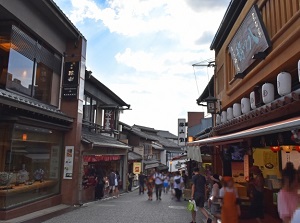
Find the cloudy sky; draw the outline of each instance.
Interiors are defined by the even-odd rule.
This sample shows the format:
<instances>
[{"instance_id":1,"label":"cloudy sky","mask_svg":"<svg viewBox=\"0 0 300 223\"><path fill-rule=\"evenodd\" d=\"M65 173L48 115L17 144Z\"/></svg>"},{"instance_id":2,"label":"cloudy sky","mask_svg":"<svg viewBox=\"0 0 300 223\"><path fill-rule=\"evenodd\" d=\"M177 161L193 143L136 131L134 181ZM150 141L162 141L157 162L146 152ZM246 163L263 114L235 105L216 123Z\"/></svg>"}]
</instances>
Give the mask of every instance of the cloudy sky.
<instances>
[{"instance_id":1,"label":"cloudy sky","mask_svg":"<svg viewBox=\"0 0 300 223\"><path fill-rule=\"evenodd\" d=\"M215 57L214 52L209 50L210 44L220 24L230 0L54 0L88 40L87 57L87 69L91 70L98 79L121 97L126 103L131 104L132 110L124 112L121 117L122 121L131 125L136 124L167 130L177 134L177 118L186 118L188 111L203 111L206 110L196 105L196 99L199 97L192 64ZM202 92L213 72L213 68L195 67L195 72L200 94Z\"/></svg>"}]
</instances>

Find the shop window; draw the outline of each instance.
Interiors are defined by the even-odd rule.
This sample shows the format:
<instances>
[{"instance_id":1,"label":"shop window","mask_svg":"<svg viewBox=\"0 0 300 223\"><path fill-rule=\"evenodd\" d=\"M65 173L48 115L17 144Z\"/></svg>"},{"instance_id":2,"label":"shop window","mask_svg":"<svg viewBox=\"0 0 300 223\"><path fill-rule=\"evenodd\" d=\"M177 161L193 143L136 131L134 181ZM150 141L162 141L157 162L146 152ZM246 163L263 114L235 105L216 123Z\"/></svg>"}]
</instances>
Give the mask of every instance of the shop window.
<instances>
[{"instance_id":1,"label":"shop window","mask_svg":"<svg viewBox=\"0 0 300 223\"><path fill-rule=\"evenodd\" d=\"M22 125L17 124L8 126L2 124L0 127L0 152L1 156L0 183L0 209L3 210L23 205L41 199L58 194L60 191L60 178L62 143L63 133L53 130Z\"/></svg>"},{"instance_id":2,"label":"shop window","mask_svg":"<svg viewBox=\"0 0 300 223\"><path fill-rule=\"evenodd\" d=\"M62 61L60 56L52 52L49 47L39 44L39 41L28 35L17 27L12 24L10 32L10 39L6 39L7 44L3 45L0 39L0 49L8 50L7 51L9 55L7 73L3 68L1 74L0 83L6 83L6 88L30 96L47 104L58 106L59 102L61 71L61 67ZM1 59L0 61L0 69L1 67Z\"/></svg>"},{"instance_id":3,"label":"shop window","mask_svg":"<svg viewBox=\"0 0 300 223\"><path fill-rule=\"evenodd\" d=\"M19 92L20 92L27 95L31 95L32 91L32 84L33 74L34 62L16 51L12 49L10 50L8 68L7 83L6 87Z\"/></svg>"},{"instance_id":4,"label":"shop window","mask_svg":"<svg viewBox=\"0 0 300 223\"><path fill-rule=\"evenodd\" d=\"M86 95L85 96L83 108L83 119L88 123L93 124L97 123L97 118L99 114L97 114L98 110L97 109L97 101L94 99ZM101 109L100 112L98 113L101 113Z\"/></svg>"}]
</instances>

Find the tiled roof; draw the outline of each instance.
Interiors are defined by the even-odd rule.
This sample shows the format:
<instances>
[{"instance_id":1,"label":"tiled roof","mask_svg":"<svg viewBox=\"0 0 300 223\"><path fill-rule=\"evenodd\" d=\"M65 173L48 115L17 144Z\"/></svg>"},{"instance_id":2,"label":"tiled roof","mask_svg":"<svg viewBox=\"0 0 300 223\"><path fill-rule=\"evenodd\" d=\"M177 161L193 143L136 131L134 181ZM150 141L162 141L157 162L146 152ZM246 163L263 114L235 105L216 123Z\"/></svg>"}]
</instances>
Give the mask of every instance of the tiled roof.
<instances>
[{"instance_id":1,"label":"tiled roof","mask_svg":"<svg viewBox=\"0 0 300 223\"><path fill-rule=\"evenodd\" d=\"M98 133L94 133L87 130L88 129L83 128L82 133L82 140L91 143L96 147L107 147L116 148L129 149L132 148L112 137L102 135Z\"/></svg>"},{"instance_id":2,"label":"tiled roof","mask_svg":"<svg viewBox=\"0 0 300 223\"><path fill-rule=\"evenodd\" d=\"M178 139L178 136L175 135L169 132L170 131L159 130L157 134L160 136L161 136L168 139L174 139L174 140Z\"/></svg>"},{"instance_id":3,"label":"tiled roof","mask_svg":"<svg viewBox=\"0 0 300 223\"><path fill-rule=\"evenodd\" d=\"M141 155L132 151L130 152L128 152L128 160L142 160L143 159Z\"/></svg>"},{"instance_id":4,"label":"tiled roof","mask_svg":"<svg viewBox=\"0 0 300 223\"><path fill-rule=\"evenodd\" d=\"M147 140L150 140L157 141L157 140L156 136L149 134L146 133L135 127L134 126L131 130L132 133L138 136Z\"/></svg>"},{"instance_id":5,"label":"tiled roof","mask_svg":"<svg viewBox=\"0 0 300 223\"><path fill-rule=\"evenodd\" d=\"M50 105L45 104L32 98L31 98L24 96L2 89L0 89L0 103L1 103L22 109L27 110L38 113L42 113L53 117L60 118L64 120L67 120L71 122L73 121L73 119L69 117L55 107Z\"/></svg>"}]
</instances>

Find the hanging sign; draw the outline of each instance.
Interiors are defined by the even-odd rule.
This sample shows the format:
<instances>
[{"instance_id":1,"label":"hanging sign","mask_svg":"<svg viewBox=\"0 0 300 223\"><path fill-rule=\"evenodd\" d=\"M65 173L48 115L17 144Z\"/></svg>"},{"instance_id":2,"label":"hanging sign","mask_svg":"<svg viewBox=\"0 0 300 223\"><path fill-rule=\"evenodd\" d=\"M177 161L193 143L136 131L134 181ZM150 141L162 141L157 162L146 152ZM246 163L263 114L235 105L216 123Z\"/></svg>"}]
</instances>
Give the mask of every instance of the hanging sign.
<instances>
[{"instance_id":1,"label":"hanging sign","mask_svg":"<svg viewBox=\"0 0 300 223\"><path fill-rule=\"evenodd\" d=\"M78 86L79 67L79 62L65 62L64 65L63 81L62 92L62 97L65 98L72 99L77 98Z\"/></svg>"},{"instance_id":2,"label":"hanging sign","mask_svg":"<svg viewBox=\"0 0 300 223\"><path fill-rule=\"evenodd\" d=\"M72 179L73 175L73 168L74 152L74 146L66 146L65 149L64 167L63 179Z\"/></svg>"},{"instance_id":3,"label":"hanging sign","mask_svg":"<svg viewBox=\"0 0 300 223\"><path fill-rule=\"evenodd\" d=\"M253 5L248 13L228 46L231 57L235 67L236 73L243 73L255 60L251 58L256 54L260 52L265 52L271 45L270 39L264 25L263 20L257 5Z\"/></svg>"},{"instance_id":4,"label":"hanging sign","mask_svg":"<svg viewBox=\"0 0 300 223\"><path fill-rule=\"evenodd\" d=\"M115 110L110 109L106 109L105 111L104 109L104 130L107 131L111 131L115 129Z\"/></svg>"},{"instance_id":5,"label":"hanging sign","mask_svg":"<svg viewBox=\"0 0 300 223\"><path fill-rule=\"evenodd\" d=\"M134 162L133 165L133 173L136 174L140 174L142 170L141 166L141 162Z\"/></svg>"},{"instance_id":6,"label":"hanging sign","mask_svg":"<svg viewBox=\"0 0 300 223\"><path fill-rule=\"evenodd\" d=\"M178 119L178 145L181 146L185 146L186 144L186 119Z\"/></svg>"}]
</instances>

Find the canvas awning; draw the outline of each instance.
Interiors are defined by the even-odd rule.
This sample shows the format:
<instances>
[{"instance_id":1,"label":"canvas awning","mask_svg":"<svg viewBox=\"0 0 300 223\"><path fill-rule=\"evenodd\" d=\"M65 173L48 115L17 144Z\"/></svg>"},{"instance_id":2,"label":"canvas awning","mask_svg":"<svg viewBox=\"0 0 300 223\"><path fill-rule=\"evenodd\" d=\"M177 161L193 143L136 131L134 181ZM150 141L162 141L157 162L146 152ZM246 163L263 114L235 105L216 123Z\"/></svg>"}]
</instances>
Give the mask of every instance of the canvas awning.
<instances>
[{"instance_id":1,"label":"canvas awning","mask_svg":"<svg viewBox=\"0 0 300 223\"><path fill-rule=\"evenodd\" d=\"M201 151L199 146L191 146L187 147L187 158L198 162L202 162L202 158Z\"/></svg>"},{"instance_id":2,"label":"canvas awning","mask_svg":"<svg viewBox=\"0 0 300 223\"><path fill-rule=\"evenodd\" d=\"M192 142L188 143L188 149L191 147L207 145L206 146L214 145L218 145L227 143L231 143L240 142L247 138L250 138L259 136L272 134L281 132L290 131L294 129L299 129L300 127L300 117L296 117L290 119L260 126L238 132L220 136L212 137Z\"/></svg>"}]
</instances>

